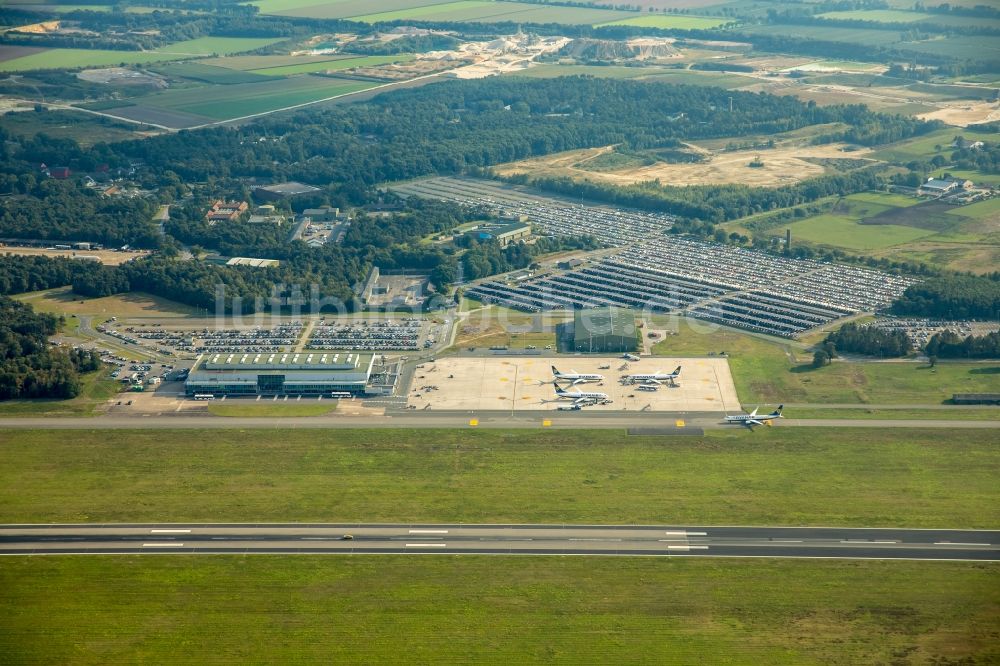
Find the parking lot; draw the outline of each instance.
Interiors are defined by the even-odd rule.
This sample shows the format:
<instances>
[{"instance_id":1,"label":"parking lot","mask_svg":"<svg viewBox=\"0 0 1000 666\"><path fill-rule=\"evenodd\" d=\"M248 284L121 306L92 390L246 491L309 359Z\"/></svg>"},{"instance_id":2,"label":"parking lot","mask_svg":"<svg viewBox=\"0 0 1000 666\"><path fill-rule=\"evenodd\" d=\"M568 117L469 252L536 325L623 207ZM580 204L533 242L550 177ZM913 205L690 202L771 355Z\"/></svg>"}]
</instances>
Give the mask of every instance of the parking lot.
<instances>
[{"instance_id":1,"label":"parking lot","mask_svg":"<svg viewBox=\"0 0 1000 666\"><path fill-rule=\"evenodd\" d=\"M738 412L740 407L727 360L723 358L644 358L638 362L626 362L620 357L576 357L558 358L497 356L493 357L447 357L418 366L407 396L407 404L412 409L481 411L486 410L553 410L572 404L573 400L556 398L551 368L553 364L562 372L596 373L604 376L604 381L583 383L571 387L567 381L559 382L568 391L600 392L608 394L611 404L587 406L583 410L677 412ZM620 375L632 373L670 372L679 365L683 368L675 387L664 385L654 391L639 390L636 385L621 385Z\"/></svg>"}]
</instances>

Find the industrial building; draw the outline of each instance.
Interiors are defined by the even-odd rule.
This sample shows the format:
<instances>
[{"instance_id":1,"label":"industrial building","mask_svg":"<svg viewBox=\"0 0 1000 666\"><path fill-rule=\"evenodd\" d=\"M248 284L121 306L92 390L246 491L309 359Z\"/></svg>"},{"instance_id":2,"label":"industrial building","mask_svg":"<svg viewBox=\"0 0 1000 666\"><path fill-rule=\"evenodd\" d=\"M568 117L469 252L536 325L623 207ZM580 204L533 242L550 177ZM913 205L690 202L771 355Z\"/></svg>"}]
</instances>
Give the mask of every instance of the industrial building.
<instances>
[{"instance_id":1,"label":"industrial building","mask_svg":"<svg viewBox=\"0 0 1000 666\"><path fill-rule=\"evenodd\" d=\"M293 181L258 187L253 190L254 197L260 200L271 201L292 198L297 196L319 192L321 188Z\"/></svg>"},{"instance_id":2,"label":"industrial building","mask_svg":"<svg viewBox=\"0 0 1000 666\"><path fill-rule=\"evenodd\" d=\"M604 307L580 309L575 311L573 333L573 350L578 352L597 353L620 353L636 351L638 346L635 316L631 309L608 306Z\"/></svg>"},{"instance_id":3,"label":"industrial building","mask_svg":"<svg viewBox=\"0 0 1000 666\"><path fill-rule=\"evenodd\" d=\"M365 394L375 359L374 354L353 352L249 353L209 353L198 358L185 383L185 393L190 397L207 394L215 396L240 396L255 395L270 396L325 395L341 393Z\"/></svg>"},{"instance_id":4,"label":"industrial building","mask_svg":"<svg viewBox=\"0 0 1000 666\"><path fill-rule=\"evenodd\" d=\"M505 247L512 242L531 236L531 228L530 224L523 222L512 222L512 223L496 225L488 224L484 224L468 232L471 236L480 241L491 240L495 240L499 243L501 247Z\"/></svg>"}]
</instances>

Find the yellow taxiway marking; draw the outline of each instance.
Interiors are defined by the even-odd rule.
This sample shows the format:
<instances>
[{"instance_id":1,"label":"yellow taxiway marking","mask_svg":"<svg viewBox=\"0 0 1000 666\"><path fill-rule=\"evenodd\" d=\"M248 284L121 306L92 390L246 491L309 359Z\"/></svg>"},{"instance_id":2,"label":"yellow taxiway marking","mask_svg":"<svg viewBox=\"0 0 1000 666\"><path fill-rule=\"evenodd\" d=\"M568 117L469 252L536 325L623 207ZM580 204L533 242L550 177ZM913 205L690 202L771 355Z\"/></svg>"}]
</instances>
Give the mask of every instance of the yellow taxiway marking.
<instances>
[{"instance_id":1,"label":"yellow taxiway marking","mask_svg":"<svg viewBox=\"0 0 1000 666\"><path fill-rule=\"evenodd\" d=\"M473 427L478 426L478 419L472 418L474 419L470 419L469 423L470 424L468 425Z\"/></svg>"},{"instance_id":2,"label":"yellow taxiway marking","mask_svg":"<svg viewBox=\"0 0 1000 666\"><path fill-rule=\"evenodd\" d=\"M542 421L542 426L545 427L550 427L551 425L551 420L547 419L546 419Z\"/></svg>"},{"instance_id":3,"label":"yellow taxiway marking","mask_svg":"<svg viewBox=\"0 0 1000 666\"><path fill-rule=\"evenodd\" d=\"M678 419L677 421L676 419L675 425L676 427L681 428L685 427L685 421L683 420Z\"/></svg>"}]
</instances>

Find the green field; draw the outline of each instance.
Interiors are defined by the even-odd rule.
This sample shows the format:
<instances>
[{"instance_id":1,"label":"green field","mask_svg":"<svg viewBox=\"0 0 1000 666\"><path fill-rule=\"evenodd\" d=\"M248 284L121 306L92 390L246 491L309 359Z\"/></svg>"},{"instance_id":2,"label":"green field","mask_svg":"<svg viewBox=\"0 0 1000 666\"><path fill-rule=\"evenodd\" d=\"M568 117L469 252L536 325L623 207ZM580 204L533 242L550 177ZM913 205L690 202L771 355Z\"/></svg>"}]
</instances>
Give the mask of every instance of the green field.
<instances>
[{"instance_id":1,"label":"green field","mask_svg":"<svg viewBox=\"0 0 1000 666\"><path fill-rule=\"evenodd\" d=\"M222 55L252 50L275 43L282 40L271 38L248 38L204 37L173 44L154 51L129 51L70 49L58 48L0 62L0 70L9 72L48 69L115 66L123 63L132 64L142 64L198 57L216 54Z\"/></svg>"},{"instance_id":2,"label":"green field","mask_svg":"<svg viewBox=\"0 0 1000 666\"><path fill-rule=\"evenodd\" d=\"M840 19L868 21L890 23L908 23L920 21L936 17L930 14L913 11L887 10L855 10L851 11L837 11L819 14L818 18L829 19Z\"/></svg>"},{"instance_id":3,"label":"green field","mask_svg":"<svg viewBox=\"0 0 1000 666\"><path fill-rule=\"evenodd\" d=\"M312 63L295 64L269 68L252 70L255 74L271 76L284 76L316 72L341 70L359 67L371 67L386 64L411 61L415 57L411 54L397 54L399 55L355 57Z\"/></svg>"},{"instance_id":4,"label":"green field","mask_svg":"<svg viewBox=\"0 0 1000 666\"><path fill-rule=\"evenodd\" d=\"M899 42L901 38L898 32L890 30L883 30L871 28L846 28L812 25L760 24L739 27L738 32L769 35L783 35L794 34L799 38L850 43L866 46L883 46Z\"/></svg>"},{"instance_id":5,"label":"green field","mask_svg":"<svg viewBox=\"0 0 1000 666\"><path fill-rule=\"evenodd\" d=\"M980 220L987 218L998 218L1000 215L1000 198L994 198L987 200L964 206L958 207L947 213L953 215Z\"/></svg>"},{"instance_id":6,"label":"green field","mask_svg":"<svg viewBox=\"0 0 1000 666\"><path fill-rule=\"evenodd\" d=\"M0 401L0 419L7 417L24 417L39 416L70 417L93 416L97 408L103 405L120 391L121 386L119 382L108 378L108 371L97 371L82 376L82 391L76 398L65 400L26 400Z\"/></svg>"},{"instance_id":7,"label":"green field","mask_svg":"<svg viewBox=\"0 0 1000 666\"><path fill-rule=\"evenodd\" d=\"M922 404L945 403L954 393L973 392L1000 392L1000 373L995 366L978 363L940 363L933 370L924 364L904 362L874 363L835 361L832 365L815 370L810 367L811 353L794 345L704 323L692 324L682 319L677 334L668 336L654 347L654 353L671 356L702 355L726 350L729 354L731 368L739 399L746 406L784 402L824 404L857 403L860 408L865 404Z\"/></svg>"},{"instance_id":8,"label":"green field","mask_svg":"<svg viewBox=\"0 0 1000 666\"><path fill-rule=\"evenodd\" d=\"M102 142L108 143L138 138L135 130L137 126L78 111L64 110L51 110L44 113L8 113L0 117L0 127L16 136L32 137L41 131L53 138L76 140L81 146L86 147Z\"/></svg>"},{"instance_id":9,"label":"green field","mask_svg":"<svg viewBox=\"0 0 1000 666\"><path fill-rule=\"evenodd\" d=\"M534 557L422 556L218 556L204 557L134 556L5 558L0 570L1 659L6 663L71 664L195 663L328 664L452 663L481 664L707 664L760 665L996 663L1000 656L994 636L1000 607L999 567L994 563L843 561Z\"/></svg>"},{"instance_id":10,"label":"green field","mask_svg":"<svg viewBox=\"0 0 1000 666\"><path fill-rule=\"evenodd\" d=\"M212 84L229 85L267 81L267 78L257 74L189 61L168 63L150 68L155 72L172 77L185 78Z\"/></svg>"},{"instance_id":11,"label":"green field","mask_svg":"<svg viewBox=\"0 0 1000 666\"><path fill-rule=\"evenodd\" d=\"M693 70L683 70L658 67L639 67L544 64L511 73L507 76L518 76L534 78L548 78L583 75L600 78L639 79L664 83L714 86L730 89L753 85L754 79L736 74Z\"/></svg>"},{"instance_id":12,"label":"green field","mask_svg":"<svg viewBox=\"0 0 1000 666\"><path fill-rule=\"evenodd\" d=\"M273 429L147 430L10 431L0 432L0 522L322 522L405 522L813 525L994 528L1000 520L995 471L1000 462L995 432L970 430L942 441L941 431L913 429L734 428L702 437L634 437L615 430L299 430L277 427Z\"/></svg>"},{"instance_id":13,"label":"green field","mask_svg":"<svg viewBox=\"0 0 1000 666\"><path fill-rule=\"evenodd\" d=\"M733 21L732 19L701 17L697 16L665 15L649 15L623 19L606 23L600 25L621 25L641 27L648 27L665 29L706 30L712 29Z\"/></svg>"},{"instance_id":14,"label":"green field","mask_svg":"<svg viewBox=\"0 0 1000 666\"><path fill-rule=\"evenodd\" d=\"M586 7L551 6L543 4L481 0L436 1L432 0L382 0L376 5L365 0L330 0L324 3L313 0L260 0L252 3L259 8L261 13L327 19L340 18L371 23L383 21L410 20L469 22L491 22L514 21L525 23L559 23L587 25L605 23L637 15L633 12Z\"/></svg>"},{"instance_id":15,"label":"green field","mask_svg":"<svg viewBox=\"0 0 1000 666\"><path fill-rule=\"evenodd\" d=\"M198 61L202 64L236 70L247 71L280 67L291 65L330 62L341 59L359 57L350 55L326 55L322 56L286 55L243 55L207 59Z\"/></svg>"},{"instance_id":16,"label":"green field","mask_svg":"<svg viewBox=\"0 0 1000 666\"><path fill-rule=\"evenodd\" d=\"M843 200L853 202L860 202L874 204L888 208L906 208L920 203L920 200L911 196L882 192L871 191L848 195Z\"/></svg>"},{"instance_id":17,"label":"green field","mask_svg":"<svg viewBox=\"0 0 1000 666\"><path fill-rule=\"evenodd\" d=\"M208 407L208 412L215 416L236 417L300 417L319 416L331 413L336 409L336 403L332 401L321 402L313 401L300 401L283 402L261 401L229 401L210 403Z\"/></svg>"},{"instance_id":18,"label":"green field","mask_svg":"<svg viewBox=\"0 0 1000 666\"><path fill-rule=\"evenodd\" d=\"M864 225L853 218L836 215L823 214L782 227L791 230L793 240L797 238L813 243L838 247L854 250L871 250L904 244L934 234L934 231L898 225Z\"/></svg>"},{"instance_id":19,"label":"green field","mask_svg":"<svg viewBox=\"0 0 1000 666\"><path fill-rule=\"evenodd\" d=\"M172 90L138 98L136 103L148 106L180 111L220 120L240 117L320 100L372 88L376 83L307 76L300 76L288 79L271 80L260 83L201 88Z\"/></svg>"}]
</instances>

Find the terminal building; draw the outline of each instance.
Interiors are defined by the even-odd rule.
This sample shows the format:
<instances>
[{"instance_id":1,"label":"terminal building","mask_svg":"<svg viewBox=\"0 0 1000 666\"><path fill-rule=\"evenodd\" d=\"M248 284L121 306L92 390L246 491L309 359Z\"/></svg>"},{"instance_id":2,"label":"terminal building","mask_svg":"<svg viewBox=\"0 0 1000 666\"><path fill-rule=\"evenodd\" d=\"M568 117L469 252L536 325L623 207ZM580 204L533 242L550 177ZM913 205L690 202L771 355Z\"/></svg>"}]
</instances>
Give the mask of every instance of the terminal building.
<instances>
[{"instance_id":1,"label":"terminal building","mask_svg":"<svg viewBox=\"0 0 1000 666\"><path fill-rule=\"evenodd\" d=\"M307 352L227 353L211 353L200 356L192 368L185 383L185 395L241 396L254 395L268 396L285 395L292 396L307 395L316 396L347 393L361 395L366 394L375 359L375 354L351 352Z\"/></svg>"},{"instance_id":2,"label":"terminal building","mask_svg":"<svg viewBox=\"0 0 1000 666\"><path fill-rule=\"evenodd\" d=\"M573 333L573 350L577 352L596 353L621 353L634 352L638 349L637 332L634 312L630 309L611 306L580 309L575 311Z\"/></svg>"}]
</instances>

